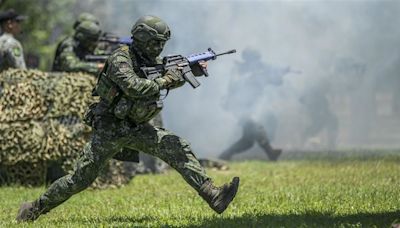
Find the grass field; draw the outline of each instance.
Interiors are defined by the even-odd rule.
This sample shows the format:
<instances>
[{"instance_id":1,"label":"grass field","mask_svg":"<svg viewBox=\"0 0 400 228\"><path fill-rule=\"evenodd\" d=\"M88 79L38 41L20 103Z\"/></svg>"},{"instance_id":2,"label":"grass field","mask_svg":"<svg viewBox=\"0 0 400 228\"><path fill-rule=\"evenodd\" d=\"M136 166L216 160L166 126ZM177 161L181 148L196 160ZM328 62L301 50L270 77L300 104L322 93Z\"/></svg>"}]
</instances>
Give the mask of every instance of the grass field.
<instances>
[{"instance_id":1,"label":"grass field","mask_svg":"<svg viewBox=\"0 0 400 228\"><path fill-rule=\"evenodd\" d=\"M231 163L228 171L208 171L218 184L229 181L232 176L240 176L241 184L238 194L234 201L223 215L216 215L180 177L174 170L162 175L146 175L135 177L129 185L119 189L99 190L87 190L75 196L61 206L43 216L36 222L24 225L28 227L177 227L347 227L390 227L393 222L400 222L400 153L393 152L383 155L349 156L344 153L332 156L310 155L287 157L283 160L275 163L263 161L248 161ZM0 227L20 227L13 221L21 201L34 199L45 189L41 188L4 187L0 189Z\"/></svg>"}]
</instances>

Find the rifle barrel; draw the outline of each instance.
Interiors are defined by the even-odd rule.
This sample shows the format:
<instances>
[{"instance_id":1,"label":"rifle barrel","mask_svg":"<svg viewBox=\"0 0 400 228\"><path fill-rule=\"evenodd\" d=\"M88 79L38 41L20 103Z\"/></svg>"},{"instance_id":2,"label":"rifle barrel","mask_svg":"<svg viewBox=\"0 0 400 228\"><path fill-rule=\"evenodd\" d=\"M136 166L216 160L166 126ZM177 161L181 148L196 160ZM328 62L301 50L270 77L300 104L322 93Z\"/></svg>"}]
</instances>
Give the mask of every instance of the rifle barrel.
<instances>
[{"instance_id":1,"label":"rifle barrel","mask_svg":"<svg viewBox=\"0 0 400 228\"><path fill-rule=\"evenodd\" d=\"M228 51L218 54L217 53L215 57L223 55L236 53L236 49L233 49Z\"/></svg>"}]
</instances>

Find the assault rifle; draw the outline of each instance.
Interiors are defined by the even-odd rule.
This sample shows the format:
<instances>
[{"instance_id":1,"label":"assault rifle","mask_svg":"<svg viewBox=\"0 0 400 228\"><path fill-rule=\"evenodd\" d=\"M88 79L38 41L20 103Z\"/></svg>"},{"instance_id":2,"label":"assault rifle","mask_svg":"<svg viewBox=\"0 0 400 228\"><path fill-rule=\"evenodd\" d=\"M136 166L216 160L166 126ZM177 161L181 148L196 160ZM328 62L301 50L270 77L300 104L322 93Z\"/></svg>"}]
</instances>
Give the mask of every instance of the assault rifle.
<instances>
[{"instance_id":1,"label":"assault rifle","mask_svg":"<svg viewBox=\"0 0 400 228\"><path fill-rule=\"evenodd\" d=\"M104 54L105 55L101 54L103 55L87 55L84 57L85 61L92 62L103 62L103 63L107 60L110 55Z\"/></svg>"},{"instance_id":2,"label":"assault rifle","mask_svg":"<svg viewBox=\"0 0 400 228\"><path fill-rule=\"evenodd\" d=\"M99 42L106 42L110 43L119 44L130 45L132 43L132 39L129 37L118 37L118 36L111 33L105 33L99 38Z\"/></svg>"},{"instance_id":3,"label":"assault rifle","mask_svg":"<svg viewBox=\"0 0 400 228\"><path fill-rule=\"evenodd\" d=\"M167 70L181 69L183 73L182 75L182 79L188 82L193 88L197 88L200 84L196 79L192 71L194 67L199 67L201 71L201 75L208 76L208 72L203 68L198 66L198 63L204 61L215 60L218 56L235 53L236 51L235 49L225 52L217 54L210 48L206 52L194 54L185 57L181 55L168 55L163 58L163 64L158 65L150 67L140 67L141 70L147 78L152 80L156 78L162 77Z\"/></svg>"},{"instance_id":4,"label":"assault rifle","mask_svg":"<svg viewBox=\"0 0 400 228\"><path fill-rule=\"evenodd\" d=\"M132 43L132 39L129 37L120 37L112 33L105 32L107 33L103 33L99 39L98 43L97 48L102 54L98 55L87 55L84 57L85 61L94 62L105 62L111 53L122 45L129 45Z\"/></svg>"}]
</instances>

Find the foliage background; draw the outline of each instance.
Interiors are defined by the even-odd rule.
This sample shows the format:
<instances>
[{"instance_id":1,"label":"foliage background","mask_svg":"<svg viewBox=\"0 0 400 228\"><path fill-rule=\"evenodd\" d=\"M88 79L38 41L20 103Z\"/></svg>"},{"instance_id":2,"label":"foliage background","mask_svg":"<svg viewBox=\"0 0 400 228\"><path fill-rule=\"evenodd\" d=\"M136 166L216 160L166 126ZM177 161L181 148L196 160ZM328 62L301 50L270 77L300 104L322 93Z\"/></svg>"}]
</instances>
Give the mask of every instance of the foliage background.
<instances>
[{"instance_id":1,"label":"foliage background","mask_svg":"<svg viewBox=\"0 0 400 228\"><path fill-rule=\"evenodd\" d=\"M96 1L96 7L94 7L94 0L89 0L85 1L71 0L54 1L48 0L0 0L0 10L3 11L11 8L15 9L18 13L29 16L28 20L23 22L23 33L18 38L22 43L26 57L30 55L34 55L40 58L40 63L38 69L46 71L50 71L56 46L58 42L68 35L72 33L72 26L76 18L80 13L85 11L101 15L104 10L102 6L104 1Z\"/></svg>"}]
</instances>

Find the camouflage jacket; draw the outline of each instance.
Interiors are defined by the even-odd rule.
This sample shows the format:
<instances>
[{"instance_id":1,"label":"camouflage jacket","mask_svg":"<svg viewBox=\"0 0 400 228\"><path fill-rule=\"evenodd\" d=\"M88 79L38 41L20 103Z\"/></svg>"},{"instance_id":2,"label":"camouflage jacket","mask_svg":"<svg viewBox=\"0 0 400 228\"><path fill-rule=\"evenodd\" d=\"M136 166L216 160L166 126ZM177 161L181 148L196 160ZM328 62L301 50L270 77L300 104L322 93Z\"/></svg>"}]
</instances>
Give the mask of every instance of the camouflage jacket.
<instances>
[{"instance_id":1,"label":"camouflage jacket","mask_svg":"<svg viewBox=\"0 0 400 228\"><path fill-rule=\"evenodd\" d=\"M97 63L90 62L84 61L85 55L93 54L86 51L79 47L79 42L77 41L71 36L66 38L60 42L57 48L53 64L53 71L76 72L85 72L97 76L99 69Z\"/></svg>"},{"instance_id":2,"label":"camouflage jacket","mask_svg":"<svg viewBox=\"0 0 400 228\"><path fill-rule=\"evenodd\" d=\"M5 70L9 68L13 68L26 69L26 66L24 58L22 46L21 46L20 42L15 39L12 34L7 33L3 33L0 37L0 72Z\"/></svg>"},{"instance_id":3,"label":"camouflage jacket","mask_svg":"<svg viewBox=\"0 0 400 228\"><path fill-rule=\"evenodd\" d=\"M160 112L162 108L162 103L160 99L160 87L155 81L147 79L144 74L140 71L140 66L153 66L160 63L160 59L145 60L127 46L123 46L116 50L108 59L101 73L95 90L102 99L101 104L106 104L106 107L101 112L111 113L122 120L126 118L136 123L142 123L147 122Z\"/></svg>"}]
</instances>

